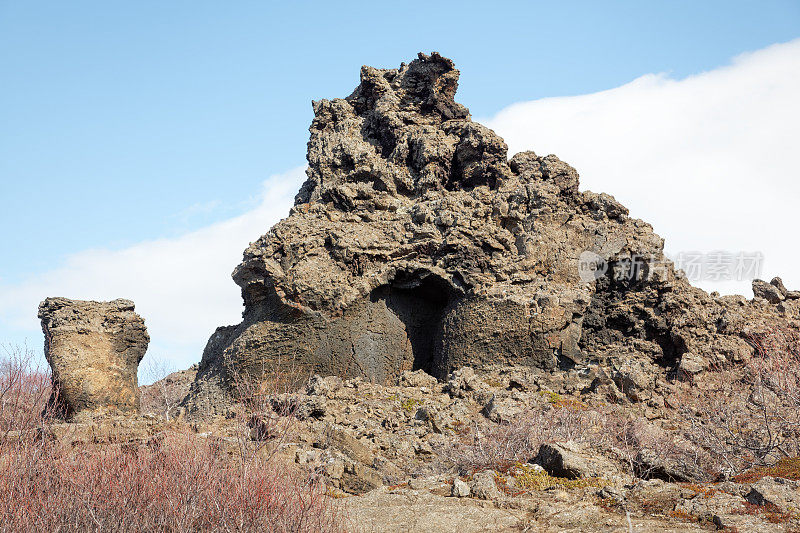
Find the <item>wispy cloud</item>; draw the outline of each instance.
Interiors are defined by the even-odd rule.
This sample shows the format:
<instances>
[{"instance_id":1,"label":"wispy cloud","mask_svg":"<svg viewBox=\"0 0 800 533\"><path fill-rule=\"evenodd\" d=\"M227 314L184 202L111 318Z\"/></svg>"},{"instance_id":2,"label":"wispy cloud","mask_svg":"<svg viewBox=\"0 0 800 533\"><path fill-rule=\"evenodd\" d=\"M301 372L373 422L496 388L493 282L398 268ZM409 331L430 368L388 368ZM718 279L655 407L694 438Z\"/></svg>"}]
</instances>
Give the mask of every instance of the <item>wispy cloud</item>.
<instances>
[{"instance_id":1,"label":"wispy cloud","mask_svg":"<svg viewBox=\"0 0 800 533\"><path fill-rule=\"evenodd\" d=\"M264 182L260 205L244 214L178 237L144 242L119 250L86 250L67 257L63 264L50 271L37 274L20 284L0 287L0 330L38 336L37 306L46 296L64 296L79 299L106 300L121 297L134 299L138 312L145 318L152 340L148 354L171 360L177 365L186 366L198 360L207 339L217 326L239 323L242 307L240 293L230 276L248 244L257 238L288 213L293 197L304 178L303 166L282 174L273 176Z\"/></svg>"},{"instance_id":2,"label":"wispy cloud","mask_svg":"<svg viewBox=\"0 0 800 533\"><path fill-rule=\"evenodd\" d=\"M611 194L631 209L631 214L650 222L663 238L670 253L723 250L764 253L763 276L781 275L788 286L800 288L800 249L797 244L797 213L800 208L800 173L797 162L800 120L800 39L736 57L730 65L677 81L661 74L648 74L618 88L583 96L550 98L512 105L484 122L505 138L512 153L529 149L541 154L555 153L580 171L582 188ZM702 281L698 284L709 290L750 295L749 281L727 282Z\"/></svg>"}]
</instances>

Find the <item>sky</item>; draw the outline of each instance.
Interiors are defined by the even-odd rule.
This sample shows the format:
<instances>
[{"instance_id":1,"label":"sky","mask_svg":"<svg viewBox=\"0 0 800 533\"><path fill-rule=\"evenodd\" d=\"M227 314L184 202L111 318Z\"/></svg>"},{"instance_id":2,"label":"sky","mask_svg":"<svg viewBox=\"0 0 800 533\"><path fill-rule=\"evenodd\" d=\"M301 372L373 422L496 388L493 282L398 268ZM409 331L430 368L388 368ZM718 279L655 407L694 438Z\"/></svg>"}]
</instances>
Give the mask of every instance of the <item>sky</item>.
<instances>
[{"instance_id":1,"label":"sky","mask_svg":"<svg viewBox=\"0 0 800 533\"><path fill-rule=\"evenodd\" d=\"M390 68L433 49L453 59L462 73L457 99L507 140L511 153L525 149L556 154L580 170L582 188L614 195L664 237L670 254L762 252L762 278L780 274L791 288L800 288L800 257L793 246L800 187L793 151L800 136L800 42L800 1L569 2L327 2L49 2L0 0L0 267L0 343L24 343L38 351L42 343L35 307L46 295L88 299L132 298L147 322L152 339L148 356L166 359L179 369L197 361L214 327L238 322L241 311L239 290L229 277L244 248L285 215L301 182L313 99L347 96L357 84L361 64ZM701 279L704 289L749 295L749 281L717 283Z\"/></svg>"}]
</instances>

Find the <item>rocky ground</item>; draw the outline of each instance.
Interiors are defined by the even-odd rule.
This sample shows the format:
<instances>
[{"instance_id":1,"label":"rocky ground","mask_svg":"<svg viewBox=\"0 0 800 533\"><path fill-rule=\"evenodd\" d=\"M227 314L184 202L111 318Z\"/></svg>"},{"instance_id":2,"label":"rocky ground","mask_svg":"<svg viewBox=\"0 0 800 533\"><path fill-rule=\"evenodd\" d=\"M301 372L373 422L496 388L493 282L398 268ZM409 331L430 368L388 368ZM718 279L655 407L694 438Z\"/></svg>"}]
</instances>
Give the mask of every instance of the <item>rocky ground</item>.
<instances>
[{"instance_id":1,"label":"rocky ground","mask_svg":"<svg viewBox=\"0 0 800 533\"><path fill-rule=\"evenodd\" d=\"M595 386L597 369L583 368L567 372L518 367L502 367L480 374L463 367L441 382L421 371L403 373L398 386L385 386L358 379L313 376L300 392L266 394L247 411L258 415L243 421L235 411L214 424L193 423L194 432L236 446L236 431L245 425L251 444L275 451L314 477L323 478L346 511L353 530L374 531L686 531L724 529L732 531L793 531L800 527L800 491L795 480L800 474L800 462L782 461L778 467L727 479L705 469L689 447L679 448L686 424L679 409L670 406L680 397L681 384L664 381L648 401L631 401L612 380L603 387ZM168 377L172 383L191 380L190 372Z\"/></svg>"}]
</instances>

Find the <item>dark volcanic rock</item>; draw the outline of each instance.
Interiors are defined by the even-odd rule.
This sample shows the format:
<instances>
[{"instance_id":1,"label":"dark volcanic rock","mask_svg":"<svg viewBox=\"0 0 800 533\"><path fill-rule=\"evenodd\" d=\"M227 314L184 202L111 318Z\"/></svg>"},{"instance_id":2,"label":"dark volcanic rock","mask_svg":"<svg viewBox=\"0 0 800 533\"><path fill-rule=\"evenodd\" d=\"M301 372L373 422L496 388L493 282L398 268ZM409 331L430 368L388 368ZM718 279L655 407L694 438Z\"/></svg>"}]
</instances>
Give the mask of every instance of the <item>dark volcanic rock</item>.
<instances>
[{"instance_id":1,"label":"dark volcanic rock","mask_svg":"<svg viewBox=\"0 0 800 533\"><path fill-rule=\"evenodd\" d=\"M692 352L692 368L703 365L703 358L731 360L748 356L751 348L740 336L751 306L736 299L716 299L690 285L663 256L663 241L647 223L629 217L627 209L608 195L580 191L577 171L554 156L523 152L508 160L505 142L491 130L471 120L467 109L454 101L459 73L451 61L433 52L397 69L361 68L361 83L348 98L316 101L308 146L308 176L288 217L248 247L233 277L242 290L245 306L242 324L217 330L205 350L198 378L187 401L193 409L219 411L236 374L260 375L289 367L323 375L362 376L379 383L394 383L403 371L421 369L442 380L455 368L467 366L478 369L491 364L523 364L547 369L568 368L594 358L615 360L627 352L643 359L645 369L678 368L683 353ZM629 391L634 401L651 397L647 391ZM653 383L646 374L634 383ZM783 314L796 321L796 308ZM613 369L624 383L627 375Z\"/></svg>"}]
</instances>

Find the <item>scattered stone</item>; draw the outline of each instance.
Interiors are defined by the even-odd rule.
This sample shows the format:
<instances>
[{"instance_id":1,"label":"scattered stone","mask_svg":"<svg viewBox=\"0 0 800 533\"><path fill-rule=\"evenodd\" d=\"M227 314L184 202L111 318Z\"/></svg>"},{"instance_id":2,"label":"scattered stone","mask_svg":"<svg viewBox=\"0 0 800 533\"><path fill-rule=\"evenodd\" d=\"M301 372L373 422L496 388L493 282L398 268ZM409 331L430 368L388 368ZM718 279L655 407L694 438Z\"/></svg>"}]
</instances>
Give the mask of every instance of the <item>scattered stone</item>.
<instances>
[{"instance_id":1,"label":"scattered stone","mask_svg":"<svg viewBox=\"0 0 800 533\"><path fill-rule=\"evenodd\" d=\"M413 477L407 482L410 489L417 490L421 490L423 489L428 485L424 479L417 477Z\"/></svg>"},{"instance_id":2,"label":"scattered stone","mask_svg":"<svg viewBox=\"0 0 800 533\"><path fill-rule=\"evenodd\" d=\"M615 501L619 504L625 503L626 498L622 491L615 487L611 486L605 486L597 491L597 496L602 499L611 499Z\"/></svg>"},{"instance_id":3,"label":"scattered stone","mask_svg":"<svg viewBox=\"0 0 800 533\"><path fill-rule=\"evenodd\" d=\"M445 391L449 392L452 397L459 398L467 398L473 395L478 394L486 393L488 390L487 384L482 381L475 373L473 369L469 367L463 367L450 373L445 387Z\"/></svg>"},{"instance_id":4,"label":"scattered stone","mask_svg":"<svg viewBox=\"0 0 800 533\"><path fill-rule=\"evenodd\" d=\"M322 377L318 375L315 375L310 378L306 391L308 395L320 396L328 398L332 398L339 389L341 389L343 383L341 378L337 376Z\"/></svg>"},{"instance_id":5,"label":"scattered stone","mask_svg":"<svg viewBox=\"0 0 800 533\"><path fill-rule=\"evenodd\" d=\"M752 282L752 288L755 298L762 298L773 304L777 304L784 300L786 292L785 288L782 290L777 286L755 278Z\"/></svg>"},{"instance_id":6,"label":"scattered stone","mask_svg":"<svg viewBox=\"0 0 800 533\"><path fill-rule=\"evenodd\" d=\"M406 371L401 374L400 379L400 386L413 387L433 389L438 385L438 380L434 377L422 370L418 370L414 371Z\"/></svg>"},{"instance_id":7,"label":"scattered stone","mask_svg":"<svg viewBox=\"0 0 800 533\"><path fill-rule=\"evenodd\" d=\"M471 492L475 497L486 500L492 500L502 498L502 493L497 486L495 479L497 475L493 470L487 470L475 474L469 487Z\"/></svg>"},{"instance_id":8,"label":"scattered stone","mask_svg":"<svg viewBox=\"0 0 800 533\"><path fill-rule=\"evenodd\" d=\"M507 423L512 421L524 411L525 405L513 398L508 396L499 397L495 393L484 407L482 411L487 418L496 423Z\"/></svg>"},{"instance_id":9,"label":"scattered stone","mask_svg":"<svg viewBox=\"0 0 800 533\"><path fill-rule=\"evenodd\" d=\"M743 484L736 483L732 481L725 481L717 485L716 489L722 492L739 496L744 497L750 492L751 488L750 486Z\"/></svg>"},{"instance_id":10,"label":"scattered stone","mask_svg":"<svg viewBox=\"0 0 800 533\"><path fill-rule=\"evenodd\" d=\"M644 401L650 397L654 388L655 377L656 375L650 365L640 360L632 359L623 362L620 367L613 375L613 380L621 391L632 401L637 402Z\"/></svg>"},{"instance_id":11,"label":"scattered stone","mask_svg":"<svg viewBox=\"0 0 800 533\"><path fill-rule=\"evenodd\" d=\"M593 453L585 446L573 441L562 443L542 444L533 462L542 466L547 473L553 476L571 479L594 477L609 479L616 477L619 470L618 466L600 455Z\"/></svg>"},{"instance_id":12,"label":"scattered stone","mask_svg":"<svg viewBox=\"0 0 800 533\"><path fill-rule=\"evenodd\" d=\"M456 478L453 483L451 495L455 497L461 498L470 496L471 491L470 486L464 481L458 478Z\"/></svg>"},{"instance_id":13,"label":"scattered stone","mask_svg":"<svg viewBox=\"0 0 800 533\"><path fill-rule=\"evenodd\" d=\"M721 529L726 528L738 531L784 531L783 527L775 527L758 517L745 514L743 505L744 501L741 497L717 491L710 494L700 493L688 499L682 500L675 506L675 511L693 517L700 522L712 523Z\"/></svg>"},{"instance_id":14,"label":"scattered stone","mask_svg":"<svg viewBox=\"0 0 800 533\"><path fill-rule=\"evenodd\" d=\"M687 352L682 355L679 370L690 376L694 376L704 371L708 368L708 361L704 358L691 352Z\"/></svg>"}]
</instances>

